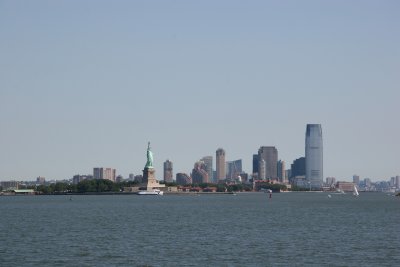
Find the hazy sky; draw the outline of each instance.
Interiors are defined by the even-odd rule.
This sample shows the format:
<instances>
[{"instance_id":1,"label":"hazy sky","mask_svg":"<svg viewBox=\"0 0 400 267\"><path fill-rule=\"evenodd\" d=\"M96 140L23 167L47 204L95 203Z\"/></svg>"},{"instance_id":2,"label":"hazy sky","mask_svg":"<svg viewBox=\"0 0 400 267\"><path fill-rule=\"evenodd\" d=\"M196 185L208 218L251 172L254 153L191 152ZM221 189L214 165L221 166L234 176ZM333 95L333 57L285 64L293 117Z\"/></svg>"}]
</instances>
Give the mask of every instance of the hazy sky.
<instances>
[{"instance_id":1,"label":"hazy sky","mask_svg":"<svg viewBox=\"0 0 400 267\"><path fill-rule=\"evenodd\" d=\"M139 174L145 165L147 142L152 142L157 178L162 179L162 164L167 158L174 162L174 172L190 172L196 160L209 154L214 157L217 147L225 148L227 160L243 159L244 171L252 172L252 156L261 145L277 147L280 158L290 166L293 160L304 155L306 123L322 123L324 144L324 177L331 176L341 180L351 180L353 173L379 181L400 174L400 119L400 1L339 1L231 1L148 1L77 1L0 1L0 180L30 180L42 175L49 179L68 179L77 174L91 174L94 166L112 167L125 177L130 173Z\"/></svg>"}]
</instances>

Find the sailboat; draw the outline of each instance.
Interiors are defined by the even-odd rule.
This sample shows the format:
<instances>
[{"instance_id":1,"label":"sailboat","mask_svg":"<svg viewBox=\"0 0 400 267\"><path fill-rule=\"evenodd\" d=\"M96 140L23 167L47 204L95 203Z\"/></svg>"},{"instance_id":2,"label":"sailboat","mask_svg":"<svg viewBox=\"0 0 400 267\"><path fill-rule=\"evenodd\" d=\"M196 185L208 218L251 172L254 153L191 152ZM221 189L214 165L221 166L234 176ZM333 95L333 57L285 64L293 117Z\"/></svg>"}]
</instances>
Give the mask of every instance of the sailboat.
<instances>
[{"instance_id":1,"label":"sailboat","mask_svg":"<svg viewBox=\"0 0 400 267\"><path fill-rule=\"evenodd\" d=\"M353 195L357 197L359 196L359 193L356 186L354 185L353 191Z\"/></svg>"}]
</instances>

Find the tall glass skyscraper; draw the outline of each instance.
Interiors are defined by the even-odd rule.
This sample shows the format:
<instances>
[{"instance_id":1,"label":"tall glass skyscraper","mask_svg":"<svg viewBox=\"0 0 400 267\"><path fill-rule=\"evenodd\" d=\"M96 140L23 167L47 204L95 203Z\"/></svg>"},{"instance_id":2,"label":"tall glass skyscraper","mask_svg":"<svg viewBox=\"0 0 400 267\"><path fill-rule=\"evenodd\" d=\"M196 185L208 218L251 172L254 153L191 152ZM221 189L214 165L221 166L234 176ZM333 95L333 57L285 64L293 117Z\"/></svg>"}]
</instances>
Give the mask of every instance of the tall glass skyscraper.
<instances>
[{"instance_id":1,"label":"tall glass skyscraper","mask_svg":"<svg viewBox=\"0 0 400 267\"><path fill-rule=\"evenodd\" d=\"M323 184L323 150L322 129L320 124L307 124L306 132L305 145L306 170L306 179L309 186L315 189L320 189Z\"/></svg>"}]
</instances>

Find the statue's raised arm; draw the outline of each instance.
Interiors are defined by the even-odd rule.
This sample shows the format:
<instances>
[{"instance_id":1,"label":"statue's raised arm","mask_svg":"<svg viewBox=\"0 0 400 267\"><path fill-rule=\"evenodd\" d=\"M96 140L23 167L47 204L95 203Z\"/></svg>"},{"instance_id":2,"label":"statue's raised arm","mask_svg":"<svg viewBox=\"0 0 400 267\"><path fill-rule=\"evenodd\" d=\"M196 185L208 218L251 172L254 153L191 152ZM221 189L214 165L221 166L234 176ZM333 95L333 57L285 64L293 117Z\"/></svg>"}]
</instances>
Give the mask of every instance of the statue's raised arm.
<instances>
[{"instance_id":1,"label":"statue's raised arm","mask_svg":"<svg viewBox=\"0 0 400 267\"><path fill-rule=\"evenodd\" d=\"M153 168L153 157L150 146L150 142L148 142L147 157L147 161L145 167L146 168Z\"/></svg>"}]
</instances>

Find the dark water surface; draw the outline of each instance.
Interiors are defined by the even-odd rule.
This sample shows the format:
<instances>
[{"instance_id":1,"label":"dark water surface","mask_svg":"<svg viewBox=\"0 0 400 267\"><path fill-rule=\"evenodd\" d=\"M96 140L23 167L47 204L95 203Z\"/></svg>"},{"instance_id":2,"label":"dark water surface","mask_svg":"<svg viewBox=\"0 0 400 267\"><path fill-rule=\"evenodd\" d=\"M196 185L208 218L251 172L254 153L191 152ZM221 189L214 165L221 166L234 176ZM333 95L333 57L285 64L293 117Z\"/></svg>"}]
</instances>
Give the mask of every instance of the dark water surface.
<instances>
[{"instance_id":1,"label":"dark water surface","mask_svg":"<svg viewBox=\"0 0 400 267\"><path fill-rule=\"evenodd\" d=\"M72 202L69 196L0 196L0 266L398 266L400 262L400 198L381 193L361 193L358 199L349 194L341 195L322 193L287 193L273 194L272 200L264 193L240 193L236 195L176 195L154 196L118 195L98 196L72 196Z\"/></svg>"}]
</instances>

